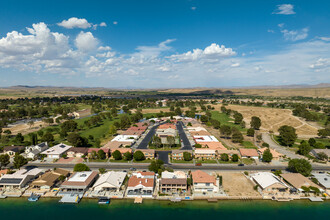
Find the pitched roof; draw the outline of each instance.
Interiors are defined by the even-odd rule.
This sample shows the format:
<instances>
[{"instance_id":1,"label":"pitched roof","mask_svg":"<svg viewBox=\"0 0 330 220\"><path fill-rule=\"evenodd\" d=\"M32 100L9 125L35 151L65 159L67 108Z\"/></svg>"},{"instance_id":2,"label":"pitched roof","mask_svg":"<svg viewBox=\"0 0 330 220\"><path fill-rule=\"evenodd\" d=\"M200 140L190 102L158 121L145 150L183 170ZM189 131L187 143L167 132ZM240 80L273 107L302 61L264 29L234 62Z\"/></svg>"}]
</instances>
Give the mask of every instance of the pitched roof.
<instances>
[{"instance_id":1,"label":"pitched roof","mask_svg":"<svg viewBox=\"0 0 330 220\"><path fill-rule=\"evenodd\" d=\"M50 187L54 185L57 180L57 179L61 176L57 174L52 172L48 172L46 173L41 176L36 180L31 183L31 185L36 186L42 186L47 185L45 186L50 186Z\"/></svg>"},{"instance_id":2,"label":"pitched roof","mask_svg":"<svg viewBox=\"0 0 330 220\"><path fill-rule=\"evenodd\" d=\"M72 175L71 175L69 179L62 183L62 186L87 186L97 177L98 173L95 171L85 171L83 172L77 172Z\"/></svg>"},{"instance_id":3,"label":"pitched roof","mask_svg":"<svg viewBox=\"0 0 330 220\"><path fill-rule=\"evenodd\" d=\"M18 152L26 148L23 146L16 146L12 145L14 146L6 146L4 147L4 151L9 151Z\"/></svg>"},{"instance_id":4,"label":"pitched roof","mask_svg":"<svg viewBox=\"0 0 330 220\"><path fill-rule=\"evenodd\" d=\"M58 154L62 154L69 150L69 149L73 147L65 144L60 143L60 144L54 146L42 152L42 154L51 155L56 154L54 155Z\"/></svg>"},{"instance_id":5,"label":"pitched roof","mask_svg":"<svg viewBox=\"0 0 330 220\"><path fill-rule=\"evenodd\" d=\"M111 151L112 153L116 151L117 150L122 154L128 152L132 152L132 149L130 148L117 148L115 149L111 149Z\"/></svg>"},{"instance_id":6,"label":"pitched roof","mask_svg":"<svg viewBox=\"0 0 330 220\"><path fill-rule=\"evenodd\" d=\"M174 124L168 123L164 123L166 124L159 125L158 129L168 129L169 128L176 129L176 126Z\"/></svg>"},{"instance_id":7,"label":"pitched roof","mask_svg":"<svg viewBox=\"0 0 330 220\"><path fill-rule=\"evenodd\" d=\"M216 154L216 150L212 149L196 149L195 151L195 155L198 154Z\"/></svg>"},{"instance_id":8,"label":"pitched roof","mask_svg":"<svg viewBox=\"0 0 330 220\"><path fill-rule=\"evenodd\" d=\"M172 178L163 178L160 180L160 184L179 184L186 185L187 183L187 179L181 178L176 179Z\"/></svg>"},{"instance_id":9,"label":"pitched roof","mask_svg":"<svg viewBox=\"0 0 330 220\"><path fill-rule=\"evenodd\" d=\"M201 143L202 147L205 147L210 149L219 150L227 150L227 148L223 146L224 145L220 142L203 142Z\"/></svg>"},{"instance_id":10,"label":"pitched roof","mask_svg":"<svg viewBox=\"0 0 330 220\"><path fill-rule=\"evenodd\" d=\"M153 187L154 185L154 178L140 178L136 176L132 176L132 178L131 176L128 182L128 187L134 187L140 185L142 185L146 187Z\"/></svg>"},{"instance_id":11,"label":"pitched roof","mask_svg":"<svg viewBox=\"0 0 330 220\"><path fill-rule=\"evenodd\" d=\"M252 157L258 157L259 155L256 149L249 149L245 148L241 148L239 149L241 156Z\"/></svg>"},{"instance_id":12,"label":"pitched roof","mask_svg":"<svg viewBox=\"0 0 330 220\"><path fill-rule=\"evenodd\" d=\"M69 149L68 152L72 152L77 153L87 154L88 150L88 148L84 147L73 147Z\"/></svg>"},{"instance_id":13,"label":"pitched roof","mask_svg":"<svg viewBox=\"0 0 330 220\"><path fill-rule=\"evenodd\" d=\"M190 134L193 136L210 136L211 135L208 131L202 130L198 131L190 131Z\"/></svg>"},{"instance_id":14,"label":"pitched roof","mask_svg":"<svg viewBox=\"0 0 330 220\"><path fill-rule=\"evenodd\" d=\"M127 174L126 172L119 172L111 171L106 173L105 173L100 176L98 180L97 180L93 186L94 187L96 187L102 184L107 183L108 183L115 187L119 188L123 183Z\"/></svg>"},{"instance_id":15,"label":"pitched roof","mask_svg":"<svg viewBox=\"0 0 330 220\"><path fill-rule=\"evenodd\" d=\"M57 168L53 170L54 173L65 176L69 176L68 175L70 172L67 170L61 168Z\"/></svg>"},{"instance_id":16,"label":"pitched roof","mask_svg":"<svg viewBox=\"0 0 330 220\"><path fill-rule=\"evenodd\" d=\"M252 174L251 175L251 176L258 184L259 185L264 189L274 184L279 184L283 185L283 187L287 188L287 187L284 183L280 181L278 177L276 177L273 173L267 172L260 172Z\"/></svg>"},{"instance_id":17,"label":"pitched roof","mask_svg":"<svg viewBox=\"0 0 330 220\"><path fill-rule=\"evenodd\" d=\"M92 153L94 150L97 154L98 151L102 150L106 153L110 150L106 148L88 148L88 153Z\"/></svg>"},{"instance_id":18,"label":"pitched roof","mask_svg":"<svg viewBox=\"0 0 330 220\"><path fill-rule=\"evenodd\" d=\"M301 189L302 186L308 187L312 186L313 187L320 188L319 186L314 183L306 177L299 173L286 173L279 175L294 187L297 189Z\"/></svg>"},{"instance_id":19,"label":"pitched roof","mask_svg":"<svg viewBox=\"0 0 330 220\"><path fill-rule=\"evenodd\" d=\"M283 156L284 155L280 153L275 150L270 148L265 147L257 150L262 154L263 154L265 150L269 149L273 157L276 158Z\"/></svg>"},{"instance_id":20,"label":"pitched roof","mask_svg":"<svg viewBox=\"0 0 330 220\"><path fill-rule=\"evenodd\" d=\"M194 183L214 183L212 184L216 185L216 178L200 170L196 170L191 173L192 174L192 178Z\"/></svg>"}]
</instances>

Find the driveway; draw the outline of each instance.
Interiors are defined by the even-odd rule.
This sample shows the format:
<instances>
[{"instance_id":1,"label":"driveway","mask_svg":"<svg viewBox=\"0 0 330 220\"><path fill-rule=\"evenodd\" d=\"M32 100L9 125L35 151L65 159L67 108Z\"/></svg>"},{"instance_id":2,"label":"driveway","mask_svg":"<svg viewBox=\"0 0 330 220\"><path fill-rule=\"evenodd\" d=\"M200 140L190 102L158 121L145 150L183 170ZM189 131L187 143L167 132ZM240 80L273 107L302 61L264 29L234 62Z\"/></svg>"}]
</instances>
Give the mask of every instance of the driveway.
<instances>
[{"instance_id":1,"label":"driveway","mask_svg":"<svg viewBox=\"0 0 330 220\"><path fill-rule=\"evenodd\" d=\"M183 147L182 146L181 150L192 150L192 147L187 137L185 132L184 131L183 126L183 122L179 121L176 125L181 141L182 139Z\"/></svg>"},{"instance_id":2,"label":"driveway","mask_svg":"<svg viewBox=\"0 0 330 220\"><path fill-rule=\"evenodd\" d=\"M157 157L157 159L161 160L165 163L163 164L169 164L169 158L168 154L172 152L170 151L156 151Z\"/></svg>"},{"instance_id":3,"label":"driveway","mask_svg":"<svg viewBox=\"0 0 330 220\"><path fill-rule=\"evenodd\" d=\"M305 159L306 158L302 156L294 153L294 152L291 151L286 149L286 147L278 145L271 137L269 133L262 133L262 140L267 143L269 144L270 148L274 149L278 152L285 155L290 158L293 159L301 159L301 158Z\"/></svg>"}]
</instances>

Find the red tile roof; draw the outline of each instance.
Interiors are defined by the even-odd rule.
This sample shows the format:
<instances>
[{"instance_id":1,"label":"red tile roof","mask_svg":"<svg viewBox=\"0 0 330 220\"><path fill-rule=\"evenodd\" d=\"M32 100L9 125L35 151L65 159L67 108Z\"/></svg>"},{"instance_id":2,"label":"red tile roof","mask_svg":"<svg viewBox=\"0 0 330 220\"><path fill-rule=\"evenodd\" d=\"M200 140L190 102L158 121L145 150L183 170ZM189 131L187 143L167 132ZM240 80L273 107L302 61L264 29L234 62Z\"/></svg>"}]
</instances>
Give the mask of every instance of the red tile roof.
<instances>
[{"instance_id":1,"label":"red tile roof","mask_svg":"<svg viewBox=\"0 0 330 220\"><path fill-rule=\"evenodd\" d=\"M196 170L191 173L192 175L193 183L214 183L212 184L216 185L216 178L200 170Z\"/></svg>"},{"instance_id":2,"label":"red tile roof","mask_svg":"<svg viewBox=\"0 0 330 220\"><path fill-rule=\"evenodd\" d=\"M154 179L152 178L139 178L135 176L134 176L130 177L130 178L128 182L128 187L134 187L140 185L140 184L146 187L153 187L154 185Z\"/></svg>"},{"instance_id":3,"label":"red tile roof","mask_svg":"<svg viewBox=\"0 0 330 220\"><path fill-rule=\"evenodd\" d=\"M162 129L168 129L169 128L176 129L176 126L174 124L168 123L164 123L166 124L159 125L159 127L157 128Z\"/></svg>"},{"instance_id":4,"label":"red tile roof","mask_svg":"<svg viewBox=\"0 0 330 220\"><path fill-rule=\"evenodd\" d=\"M259 155L256 149L250 149L243 148L239 149L241 156L246 157L258 157Z\"/></svg>"}]
</instances>

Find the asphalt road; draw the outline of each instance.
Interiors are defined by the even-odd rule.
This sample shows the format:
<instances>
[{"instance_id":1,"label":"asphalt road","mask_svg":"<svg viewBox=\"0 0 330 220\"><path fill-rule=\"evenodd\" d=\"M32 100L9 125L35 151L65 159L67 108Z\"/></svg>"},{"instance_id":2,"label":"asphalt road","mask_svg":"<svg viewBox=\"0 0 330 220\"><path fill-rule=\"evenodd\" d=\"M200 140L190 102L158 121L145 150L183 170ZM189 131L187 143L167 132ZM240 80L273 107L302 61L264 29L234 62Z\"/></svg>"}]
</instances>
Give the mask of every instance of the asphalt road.
<instances>
[{"instance_id":1,"label":"asphalt road","mask_svg":"<svg viewBox=\"0 0 330 220\"><path fill-rule=\"evenodd\" d=\"M148 149L148 145L150 141L155 134L156 133L156 129L157 129L159 125L152 127L150 130L138 146L137 149Z\"/></svg>"},{"instance_id":2,"label":"asphalt road","mask_svg":"<svg viewBox=\"0 0 330 220\"><path fill-rule=\"evenodd\" d=\"M284 170L288 167L281 165L276 166L268 165L250 165L240 166L236 165L214 164L207 164L200 166L195 166L192 164L169 164L166 166L179 170L211 170L218 171L222 170L243 171L247 170L260 171L268 171L273 169L280 170ZM136 163L136 164L129 163L125 164L121 163L115 164L117 163L86 163L92 169L97 169L101 168L117 170L127 170L131 168L142 169L148 169L149 164L140 164ZM61 164L53 163L55 164L49 163L50 164L43 163L35 164L29 164L24 167L37 167L43 169L61 168L68 169L72 169L74 166L74 164ZM330 171L330 166L319 166L313 165L313 171Z\"/></svg>"},{"instance_id":3,"label":"asphalt road","mask_svg":"<svg viewBox=\"0 0 330 220\"><path fill-rule=\"evenodd\" d=\"M299 159L304 158L303 156L296 154L293 152L287 149L286 148L286 147L278 145L271 137L269 133L262 133L262 139L264 142L269 144L270 148L274 149L280 153L283 154L292 159Z\"/></svg>"},{"instance_id":4,"label":"asphalt road","mask_svg":"<svg viewBox=\"0 0 330 220\"><path fill-rule=\"evenodd\" d=\"M183 126L183 122L179 121L176 126L181 140L182 140L183 144L183 148L182 146L181 150L192 150L192 147L184 131Z\"/></svg>"}]
</instances>

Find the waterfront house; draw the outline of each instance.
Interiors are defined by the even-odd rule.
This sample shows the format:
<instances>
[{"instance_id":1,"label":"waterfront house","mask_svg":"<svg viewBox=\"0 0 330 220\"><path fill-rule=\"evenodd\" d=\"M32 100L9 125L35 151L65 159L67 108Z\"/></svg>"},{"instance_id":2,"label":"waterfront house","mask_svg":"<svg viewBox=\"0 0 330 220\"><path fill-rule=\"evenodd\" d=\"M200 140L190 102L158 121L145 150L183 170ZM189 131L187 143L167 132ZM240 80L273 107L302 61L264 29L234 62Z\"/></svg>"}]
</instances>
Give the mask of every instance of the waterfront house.
<instances>
[{"instance_id":1,"label":"waterfront house","mask_svg":"<svg viewBox=\"0 0 330 220\"><path fill-rule=\"evenodd\" d=\"M129 197L147 197L151 198L154 192L155 180L155 173L151 172L134 172L128 181L127 191L126 196Z\"/></svg>"},{"instance_id":2,"label":"waterfront house","mask_svg":"<svg viewBox=\"0 0 330 220\"><path fill-rule=\"evenodd\" d=\"M93 190L98 191L110 191L114 192L119 191L124 182L125 179L127 174L126 172L122 172L118 171L119 172L111 171L101 175L98 180L97 180L93 186Z\"/></svg>"},{"instance_id":3,"label":"waterfront house","mask_svg":"<svg viewBox=\"0 0 330 220\"><path fill-rule=\"evenodd\" d=\"M149 160L155 159L155 150L153 149L139 149L139 151L141 151L144 155L146 160L147 159L151 159Z\"/></svg>"},{"instance_id":4,"label":"waterfront house","mask_svg":"<svg viewBox=\"0 0 330 220\"><path fill-rule=\"evenodd\" d=\"M281 192L286 192L288 188L288 186L284 183L276 176L272 173L268 172L258 172L250 175L252 179L261 189L264 194L273 195L275 195Z\"/></svg>"},{"instance_id":5,"label":"waterfront house","mask_svg":"<svg viewBox=\"0 0 330 220\"><path fill-rule=\"evenodd\" d=\"M16 153L17 154L18 154L22 152L23 150L24 152L25 147L23 146L16 146L12 145L14 146L5 146L3 149L3 153L1 154L7 154L11 157L14 157Z\"/></svg>"},{"instance_id":6,"label":"waterfront house","mask_svg":"<svg viewBox=\"0 0 330 220\"><path fill-rule=\"evenodd\" d=\"M312 182L311 180L299 173L284 173L280 175L284 180L286 182L296 189L293 191L305 192L305 188L309 188L310 191L313 191L313 187L317 188L321 191L323 191L323 189L319 186ZM312 189L310 188L311 186L312 188Z\"/></svg>"},{"instance_id":7,"label":"waterfront house","mask_svg":"<svg viewBox=\"0 0 330 220\"><path fill-rule=\"evenodd\" d=\"M0 187L5 188L22 188L26 186L32 180L38 177L42 172L43 171L37 168L33 168L33 169L26 170L28 169L23 169L19 170L12 174L7 174L3 175L0 179Z\"/></svg>"},{"instance_id":8,"label":"waterfront house","mask_svg":"<svg viewBox=\"0 0 330 220\"><path fill-rule=\"evenodd\" d=\"M159 182L159 188L160 192L166 194L170 194L185 193L187 189L187 176L184 172L180 171L171 172L165 171L163 172L162 173L162 177Z\"/></svg>"},{"instance_id":9,"label":"waterfront house","mask_svg":"<svg viewBox=\"0 0 330 220\"><path fill-rule=\"evenodd\" d=\"M248 158L257 159L259 158L259 154L258 154L257 150L252 148L253 149L241 148L239 150L241 157L242 158Z\"/></svg>"},{"instance_id":10,"label":"waterfront house","mask_svg":"<svg viewBox=\"0 0 330 220\"><path fill-rule=\"evenodd\" d=\"M196 171L191 172L193 185L193 191L198 193L202 193L211 192L215 193L219 192L218 179L217 181L216 177L210 175L205 172L200 170L196 170Z\"/></svg>"},{"instance_id":11,"label":"waterfront house","mask_svg":"<svg viewBox=\"0 0 330 220\"><path fill-rule=\"evenodd\" d=\"M327 191L327 194L330 194L330 174L328 173L313 173L313 176L323 188L323 189Z\"/></svg>"},{"instance_id":12,"label":"waterfront house","mask_svg":"<svg viewBox=\"0 0 330 220\"><path fill-rule=\"evenodd\" d=\"M61 168L57 168L53 170L45 173L31 183L31 185L34 189L45 190L49 190L53 187L58 183L61 176L65 177L66 178L69 174L70 172L67 170Z\"/></svg>"},{"instance_id":13,"label":"waterfront house","mask_svg":"<svg viewBox=\"0 0 330 220\"><path fill-rule=\"evenodd\" d=\"M64 144L60 143L60 144L54 146L40 153L47 156L47 158L52 159L58 159L62 157L72 146L71 146Z\"/></svg>"},{"instance_id":14,"label":"waterfront house","mask_svg":"<svg viewBox=\"0 0 330 220\"><path fill-rule=\"evenodd\" d=\"M76 172L71 175L67 180L62 183L60 187L61 191L61 193L72 192L82 193L86 191L87 189L93 185L98 177L98 173L95 171L85 171L81 172Z\"/></svg>"},{"instance_id":15,"label":"waterfront house","mask_svg":"<svg viewBox=\"0 0 330 220\"><path fill-rule=\"evenodd\" d=\"M67 152L67 157L72 158L72 157L76 157L81 158L87 155L89 148L83 147L74 147L70 148Z\"/></svg>"},{"instance_id":16,"label":"waterfront house","mask_svg":"<svg viewBox=\"0 0 330 220\"><path fill-rule=\"evenodd\" d=\"M265 150L269 149L273 157L272 161L273 160L281 160L279 159L283 158L284 155L280 153L275 150L270 148L265 147L263 148L258 149L259 154L260 152L261 158Z\"/></svg>"},{"instance_id":17,"label":"waterfront house","mask_svg":"<svg viewBox=\"0 0 330 220\"><path fill-rule=\"evenodd\" d=\"M199 149L197 148L194 153L194 155L195 159L202 160L215 160L217 157L217 151L213 149Z\"/></svg>"},{"instance_id":18,"label":"waterfront house","mask_svg":"<svg viewBox=\"0 0 330 220\"><path fill-rule=\"evenodd\" d=\"M172 158L172 160L184 160L183 154L185 153L183 152L187 152L191 154L192 156L193 154L192 150L172 150L171 154Z\"/></svg>"},{"instance_id":19,"label":"waterfront house","mask_svg":"<svg viewBox=\"0 0 330 220\"><path fill-rule=\"evenodd\" d=\"M41 152L45 151L49 147L47 143L48 142L44 142L39 144L38 145L26 147L25 150L25 152L21 155L24 156L25 158L32 159L36 159Z\"/></svg>"}]
</instances>

